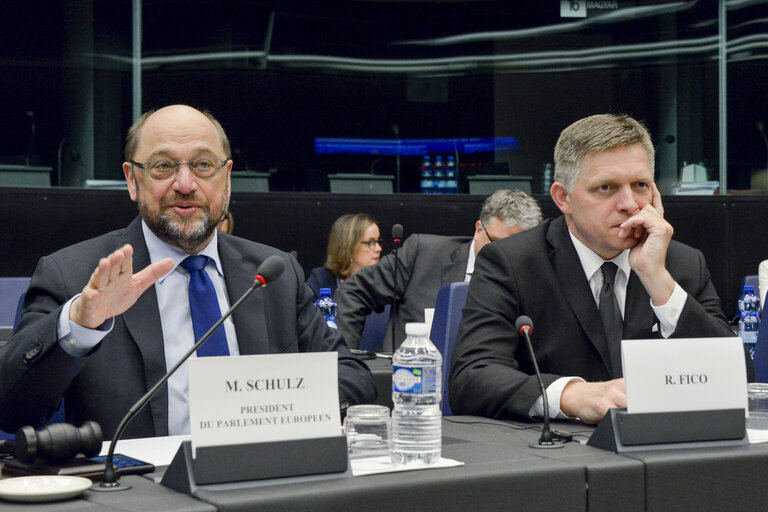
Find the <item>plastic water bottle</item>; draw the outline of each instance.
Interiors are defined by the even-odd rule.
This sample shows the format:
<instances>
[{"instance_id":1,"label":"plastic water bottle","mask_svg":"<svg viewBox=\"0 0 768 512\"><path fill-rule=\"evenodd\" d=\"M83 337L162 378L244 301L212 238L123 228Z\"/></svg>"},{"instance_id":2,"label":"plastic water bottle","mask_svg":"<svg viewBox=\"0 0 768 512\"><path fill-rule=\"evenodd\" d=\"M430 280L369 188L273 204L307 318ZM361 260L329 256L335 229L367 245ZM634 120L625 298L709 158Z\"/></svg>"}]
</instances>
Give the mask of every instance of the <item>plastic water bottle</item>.
<instances>
[{"instance_id":1,"label":"plastic water bottle","mask_svg":"<svg viewBox=\"0 0 768 512\"><path fill-rule=\"evenodd\" d=\"M759 317L760 303L759 297L754 292L754 286L746 285L744 288L744 292L742 297L739 301L740 318L739 323L739 335L742 341L748 348L750 355L754 355L754 350L757 339L758 329L760 321Z\"/></svg>"},{"instance_id":2,"label":"plastic water bottle","mask_svg":"<svg viewBox=\"0 0 768 512\"><path fill-rule=\"evenodd\" d=\"M549 194L552 183L553 177L553 167L551 163L546 163L542 172L542 194Z\"/></svg>"},{"instance_id":3,"label":"plastic water bottle","mask_svg":"<svg viewBox=\"0 0 768 512\"><path fill-rule=\"evenodd\" d=\"M456 168L455 157L451 155L447 157L446 170L445 174L446 178L446 186L443 193L450 194L456 194L458 191L458 186L456 174Z\"/></svg>"},{"instance_id":4,"label":"plastic water bottle","mask_svg":"<svg viewBox=\"0 0 768 512\"><path fill-rule=\"evenodd\" d=\"M432 173L432 167L430 157L429 155L425 155L421 165L421 183L420 181L421 189L421 193L427 194L431 194L433 186Z\"/></svg>"},{"instance_id":5,"label":"plastic water bottle","mask_svg":"<svg viewBox=\"0 0 768 512\"><path fill-rule=\"evenodd\" d=\"M392 413L392 461L396 464L431 464L437 462L441 454L441 418L442 355L428 337L428 326L423 323L406 323L406 339L393 355L393 399L394 407Z\"/></svg>"},{"instance_id":6,"label":"plastic water bottle","mask_svg":"<svg viewBox=\"0 0 768 512\"><path fill-rule=\"evenodd\" d=\"M445 188L446 183L445 180L445 168L444 163L441 156L437 155L435 158L433 169L433 185L432 194L442 194Z\"/></svg>"},{"instance_id":7,"label":"plastic water bottle","mask_svg":"<svg viewBox=\"0 0 768 512\"><path fill-rule=\"evenodd\" d=\"M331 288L321 288L319 291L319 298L314 303L315 307L321 312L328 326L336 329L337 327L335 320L337 309L337 305L331 296Z\"/></svg>"}]
</instances>

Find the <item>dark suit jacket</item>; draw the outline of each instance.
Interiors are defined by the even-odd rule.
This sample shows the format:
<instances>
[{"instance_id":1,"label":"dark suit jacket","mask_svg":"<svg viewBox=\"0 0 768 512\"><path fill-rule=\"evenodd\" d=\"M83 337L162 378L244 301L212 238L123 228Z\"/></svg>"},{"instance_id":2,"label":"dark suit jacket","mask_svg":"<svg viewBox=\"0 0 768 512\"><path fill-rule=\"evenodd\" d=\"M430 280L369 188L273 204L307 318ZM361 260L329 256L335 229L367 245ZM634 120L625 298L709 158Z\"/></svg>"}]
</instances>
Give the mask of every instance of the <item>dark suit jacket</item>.
<instances>
[{"instance_id":1,"label":"dark suit jacket","mask_svg":"<svg viewBox=\"0 0 768 512\"><path fill-rule=\"evenodd\" d=\"M449 385L452 411L457 414L472 414L505 419L529 418L528 411L540 394L533 367L524 342L513 328L518 315L528 315L533 321L533 345L539 367L546 387L562 376L579 376L588 381L610 380L608 348L600 316L579 259L562 216L555 220L547 220L537 227L486 246L478 255L453 355ZM734 336L721 309L720 300L711 282L703 256L699 251L672 240L668 250L666 264L675 281L689 294L675 330L673 337L713 337ZM660 338L659 332L652 330L657 321L650 304L650 297L633 271L628 279L623 339Z\"/></svg>"},{"instance_id":2,"label":"dark suit jacket","mask_svg":"<svg viewBox=\"0 0 768 512\"><path fill-rule=\"evenodd\" d=\"M306 284L312 289L315 299L319 298L319 290L322 288L330 288L333 295L338 286L338 281L331 271L324 267L314 267L311 271L309 276L306 281Z\"/></svg>"},{"instance_id":3,"label":"dark suit jacket","mask_svg":"<svg viewBox=\"0 0 768 512\"><path fill-rule=\"evenodd\" d=\"M73 357L61 349L57 340L57 324L62 305L84 287L100 258L127 243L134 247L133 268L138 271L150 263L139 217L126 228L66 248L40 260L26 295L22 320L17 332L0 352L0 428L11 431L27 424L38 426L45 424L64 396L67 421L78 425L89 419L101 424L105 437L111 437L120 419L141 396L162 377L166 370L161 324L154 286L147 290L129 310L115 318L113 329L86 358ZM241 354L291 353L334 350L339 352L339 400L347 400L352 404L375 400L376 391L370 372L364 364L352 357L337 332L329 328L313 306L311 290L304 284L303 273L295 258L273 248L232 236L219 234L218 247L231 305L252 285L257 268L267 257L278 253L286 262L286 269L278 279L249 296L232 315ZM168 394L165 386L128 425L124 437L162 436L168 434Z\"/></svg>"},{"instance_id":4,"label":"dark suit jacket","mask_svg":"<svg viewBox=\"0 0 768 512\"><path fill-rule=\"evenodd\" d=\"M396 320L396 347L405 339L405 324L409 322L424 322L424 309L434 307L439 289L444 285L464 280L471 241L469 237L450 237L421 234L415 234L408 237L398 252L400 267L397 279L398 295L401 299ZM394 253L390 253L376 264L362 269L349 278L337 291L335 297L338 304L337 323L342 334L350 348L358 348L366 317L373 310L380 309L392 302L394 277ZM383 346L390 346L392 317Z\"/></svg>"}]
</instances>

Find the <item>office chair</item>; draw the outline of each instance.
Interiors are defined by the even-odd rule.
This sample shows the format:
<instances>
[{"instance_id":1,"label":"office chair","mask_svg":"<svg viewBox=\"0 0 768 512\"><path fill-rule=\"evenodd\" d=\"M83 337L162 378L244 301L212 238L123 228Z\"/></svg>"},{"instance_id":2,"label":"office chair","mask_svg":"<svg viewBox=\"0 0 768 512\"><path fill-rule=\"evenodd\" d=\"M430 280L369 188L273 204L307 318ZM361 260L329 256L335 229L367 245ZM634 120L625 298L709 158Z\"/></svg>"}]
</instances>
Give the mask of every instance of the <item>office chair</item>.
<instances>
[{"instance_id":1,"label":"office chair","mask_svg":"<svg viewBox=\"0 0 768 512\"><path fill-rule=\"evenodd\" d=\"M452 353L462 314L462 310L466 301L469 282L457 282L444 286L439 290L436 302L430 338L441 353L443 358L442 373L442 410L443 416L453 416L449 403L448 380Z\"/></svg>"},{"instance_id":2,"label":"office chair","mask_svg":"<svg viewBox=\"0 0 768 512\"><path fill-rule=\"evenodd\" d=\"M26 286L16 302L17 306L14 314L13 329L15 331L19 323L21 316L23 302L26 292ZM49 423L65 422L64 403L63 399L60 408L54 413ZM15 438L15 434L10 433L0 430L0 440L13 439ZM12 279L26 279L28 284L30 278L9 278Z\"/></svg>"},{"instance_id":3,"label":"office chair","mask_svg":"<svg viewBox=\"0 0 768 512\"><path fill-rule=\"evenodd\" d=\"M768 382L768 319L766 319L767 314L763 314L758 330L758 335L753 358L753 363L755 371L755 382Z\"/></svg>"},{"instance_id":4,"label":"office chair","mask_svg":"<svg viewBox=\"0 0 768 512\"><path fill-rule=\"evenodd\" d=\"M391 305L386 305L381 313L373 312L366 317L364 328L359 345L359 349L374 352L382 345L386 333L389 320Z\"/></svg>"},{"instance_id":5,"label":"office chair","mask_svg":"<svg viewBox=\"0 0 768 512\"><path fill-rule=\"evenodd\" d=\"M10 326L14 325L14 321L18 307L18 300L19 296L26 292L30 281L30 277L0 277L0 325L5 326Z\"/></svg>"}]
</instances>

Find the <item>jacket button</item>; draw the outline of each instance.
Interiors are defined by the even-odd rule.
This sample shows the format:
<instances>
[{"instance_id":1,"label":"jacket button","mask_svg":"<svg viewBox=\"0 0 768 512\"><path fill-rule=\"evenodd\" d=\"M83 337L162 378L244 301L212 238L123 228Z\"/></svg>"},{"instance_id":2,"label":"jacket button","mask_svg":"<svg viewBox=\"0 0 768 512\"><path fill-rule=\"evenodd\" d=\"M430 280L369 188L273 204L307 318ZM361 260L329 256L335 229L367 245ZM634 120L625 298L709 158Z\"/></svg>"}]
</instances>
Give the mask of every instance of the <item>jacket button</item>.
<instances>
[{"instance_id":1,"label":"jacket button","mask_svg":"<svg viewBox=\"0 0 768 512\"><path fill-rule=\"evenodd\" d=\"M43 346L42 343L37 343L26 352L24 358L24 363L29 363L33 359L39 355L42 351Z\"/></svg>"}]
</instances>

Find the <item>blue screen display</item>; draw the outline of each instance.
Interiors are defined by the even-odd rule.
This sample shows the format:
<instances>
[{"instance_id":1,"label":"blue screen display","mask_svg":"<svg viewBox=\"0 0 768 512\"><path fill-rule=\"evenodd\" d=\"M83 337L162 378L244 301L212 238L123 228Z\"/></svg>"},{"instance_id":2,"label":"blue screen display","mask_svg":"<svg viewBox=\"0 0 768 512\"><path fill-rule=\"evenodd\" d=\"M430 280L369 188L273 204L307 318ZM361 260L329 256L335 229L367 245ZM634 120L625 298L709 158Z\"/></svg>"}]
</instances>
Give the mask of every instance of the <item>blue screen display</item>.
<instances>
[{"instance_id":1,"label":"blue screen display","mask_svg":"<svg viewBox=\"0 0 768 512\"><path fill-rule=\"evenodd\" d=\"M316 138L314 142L315 154L357 154L414 156L432 154L450 154L456 152L460 154L469 154L480 152L513 151L519 149L519 139L515 137L495 137L493 138L422 139L365 139L343 138Z\"/></svg>"}]
</instances>

